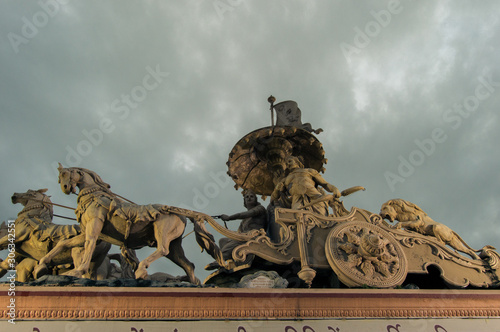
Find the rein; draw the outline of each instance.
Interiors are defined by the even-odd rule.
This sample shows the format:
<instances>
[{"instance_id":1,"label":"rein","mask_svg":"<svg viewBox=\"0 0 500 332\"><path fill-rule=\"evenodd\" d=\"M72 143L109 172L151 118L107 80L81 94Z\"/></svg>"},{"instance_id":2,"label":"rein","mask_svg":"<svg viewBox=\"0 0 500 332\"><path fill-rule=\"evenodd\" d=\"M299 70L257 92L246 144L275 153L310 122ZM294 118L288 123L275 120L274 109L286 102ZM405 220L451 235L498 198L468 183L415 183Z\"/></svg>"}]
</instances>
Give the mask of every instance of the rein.
<instances>
[{"instance_id":1,"label":"rein","mask_svg":"<svg viewBox=\"0 0 500 332\"><path fill-rule=\"evenodd\" d=\"M49 201L45 201L44 199L40 200L36 199L31 199L32 201L41 202L43 206L43 204L47 204L64 208L69 209L73 211L75 211L75 209L71 207L54 203L53 203ZM56 214L54 214L52 215L61 218L70 220L77 221L77 219Z\"/></svg>"},{"instance_id":2,"label":"rein","mask_svg":"<svg viewBox=\"0 0 500 332\"><path fill-rule=\"evenodd\" d=\"M60 207L72 210L74 211L75 209L71 207L67 206L54 203L53 203L49 201L40 200L36 199L30 199L34 201L41 202L43 204L49 204L51 205Z\"/></svg>"},{"instance_id":3,"label":"rein","mask_svg":"<svg viewBox=\"0 0 500 332\"><path fill-rule=\"evenodd\" d=\"M71 207L55 203L48 201L43 200L45 199L40 200L36 199L31 199L31 200L39 202L43 204L49 204L51 205L60 207L64 208L74 211L77 209ZM129 200L122 196L112 192L108 189L108 190L111 194L124 200L132 204L137 204ZM53 214L53 216L54 216L65 219L74 221L78 221L77 220L76 218L68 217L56 214Z\"/></svg>"},{"instance_id":4,"label":"rein","mask_svg":"<svg viewBox=\"0 0 500 332\"><path fill-rule=\"evenodd\" d=\"M116 197L118 197L132 204L137 205L136 203L122 196L112 192L109 188L109 185L106 187L98 183L97 184L95 179L93 179L94 184L110 194ZM75 170L71 170L70 173L70 178L69 180L70 184L77 186L78 182L74 180L74 174ZM92 177L91 174L90 174L83 169L78 169L77 167L76 172L77 172L86 174ZM62 166L63 165L60 165L59 172L61 172ZM98 176L97 173L96 176Z\"/></svg>"},{"instance_id":5,"label":"rein","mask_svg":"<svg viewBox=\"0 0 500 332\"><path fill-rule=\"evenodd\" d=\"M77 220L76 218L68 217L56 214L53 214L53 216L54 216L65 219L74 221L78 221Z\"/></svg>"},{"instance_id":6,"label":"rein","mask_svg":"<svg viewBox=\"0 0 500 332\"><path fill-rule=\"evenodd\" d=\"M122 196L115 193L111 192L111 190L107 189L111 194L124 200L132 204L137 205L137 204L130 200Z\"/></svg>"}]
</instances>

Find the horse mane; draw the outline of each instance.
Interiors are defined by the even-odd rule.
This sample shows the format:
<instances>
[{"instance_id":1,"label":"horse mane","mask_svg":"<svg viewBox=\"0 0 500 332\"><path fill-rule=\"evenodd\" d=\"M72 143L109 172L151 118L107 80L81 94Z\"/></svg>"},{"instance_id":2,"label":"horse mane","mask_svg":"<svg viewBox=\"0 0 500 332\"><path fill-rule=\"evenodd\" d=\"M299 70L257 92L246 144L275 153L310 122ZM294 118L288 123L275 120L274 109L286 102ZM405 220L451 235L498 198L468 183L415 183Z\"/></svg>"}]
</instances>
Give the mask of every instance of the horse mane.
<instances>
[{"instance_id":1,"label":"horse mane","mask_svg":"<svg viewBox=\"0 0 500 332\"><path fill-rule=\"evenodd\" d=\"M405 200L401 199L391 199L393 200L389 200L386 204L398 208L402 212L411 212L417 214L422 214L426 216L427 215L420 207L415 204Z\"/></svg>"},{"instance_id":2,"label":"horse mane","mask_svg":"<svg viewBox=\"0 0 500 332\"><path fill-rule=\"evenodd\" d=\"M93 171L84 168L76 167L72 167L68 169L71 170L75 170L81 172L86 173L91 176L95 184L103 188L104 189L110 189L111 186L107 183L105 183L99 175Z\"/></svg>"},{"instance_id":3,"label":"horse mane","mask_svg":"<svg viewBox=\"0 0 500 332\"><path fill-rule=\"evenodd\" d=\"M44 195L44 196L41 203L44 207L44 208L48 209L50 215L51 221L53 218L53 213L54 215L53 209L53 205L50 199L51 196L45 194L45 193L47 190L45 188L45 191L37 191ZM48 202L48 203L45 202L49 201Z\"/></svg>"}]
</instances>

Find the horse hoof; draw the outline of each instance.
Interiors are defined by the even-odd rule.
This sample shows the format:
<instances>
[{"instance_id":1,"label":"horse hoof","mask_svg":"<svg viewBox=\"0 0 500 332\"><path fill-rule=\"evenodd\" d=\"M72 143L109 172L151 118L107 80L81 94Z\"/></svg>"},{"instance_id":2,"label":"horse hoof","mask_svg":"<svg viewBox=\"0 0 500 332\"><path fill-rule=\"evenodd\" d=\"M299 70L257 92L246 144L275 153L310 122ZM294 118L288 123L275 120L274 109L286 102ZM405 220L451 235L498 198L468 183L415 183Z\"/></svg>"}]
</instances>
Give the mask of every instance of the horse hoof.
<instances>
[{"instance_id":1,"label":"horse hoof","mask_svg":"<svg viewBox=\"0 0 500 332\"><path fill-rule=\"evenodd\" d=\"M33 272L33 275L35 279L37 279L43 276L48 274L49 273L49 269L48 269L47 265L43 264L42 265L38 265Z\"/></svg>"},{"instance_id":2,"label":"horse hoof","mask_svg":"<svg viewBox=\"0 0 500 332\"><path fill-rule=\"evenodd\" d=\"M138 269L135 274L136 279L147 279L148 276L147 271L146 269Z\"/></svg>"},{"instance_id":3,"label":"horse hoof","mask_svg":"<svg viewBox=\"0 0 500 332\"><path fill-rule=\"evenodd\" d=\"M84 273L81 271L77 270L73 269L75 270L71 270L63 274L63 275L68 276L79 278L83 278L82 277Z\"/></svg>"}]
</instances>

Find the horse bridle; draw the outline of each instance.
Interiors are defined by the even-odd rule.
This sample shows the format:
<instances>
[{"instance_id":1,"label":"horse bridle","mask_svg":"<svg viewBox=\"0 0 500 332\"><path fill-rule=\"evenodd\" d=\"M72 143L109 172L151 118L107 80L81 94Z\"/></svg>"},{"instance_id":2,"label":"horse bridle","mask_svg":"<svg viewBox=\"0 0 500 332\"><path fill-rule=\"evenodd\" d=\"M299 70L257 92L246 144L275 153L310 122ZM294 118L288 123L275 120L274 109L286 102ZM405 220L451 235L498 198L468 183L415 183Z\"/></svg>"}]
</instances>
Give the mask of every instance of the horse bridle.
<instances>
[{"instance_id":1,"label":"horse bridle","mask_svg":"<svg viewBox=\"0 0 500 332\"><path fill-rule=\"evenodd\" d=\"M71 186L70 191L71 189L70 193L72 193L76 194L73 190L73 188L77 186L77 182L74 179L75 176L74 175L75 172L78 172L80 176L82 176L81 172L77 170L73 169L69 170L67 169L65 170L69 172L69 185Z\"/></svg>"}]
</instances>

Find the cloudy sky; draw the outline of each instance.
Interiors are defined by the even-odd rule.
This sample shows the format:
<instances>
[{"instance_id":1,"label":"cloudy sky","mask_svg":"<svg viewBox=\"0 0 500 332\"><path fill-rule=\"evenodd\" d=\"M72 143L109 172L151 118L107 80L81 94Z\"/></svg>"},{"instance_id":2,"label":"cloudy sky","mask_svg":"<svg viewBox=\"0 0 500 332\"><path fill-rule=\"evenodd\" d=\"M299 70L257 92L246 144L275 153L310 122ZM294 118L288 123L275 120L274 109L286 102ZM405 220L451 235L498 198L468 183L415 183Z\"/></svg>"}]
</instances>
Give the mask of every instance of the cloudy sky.
<instances>
[{"instance_id":1,"label":"cloudy sky","mask_svg":"<svg viewBox=\"0 0 500 332\"><path fill-rule=\"evenodd\" d=\"M500 140L500 4L496 1L247 1L243 0L189 1L75 1L63 0L19 1L0 1L0 220L13 219L22 207L10 203L12 193L48 187L53 202L76 207L76 196L64 196L57 184L56 162L95 170L114 191L138 203L159 203L195 209L209 214L234 213L243 210L242 197L227 174L226 162L233 145L248 132L271 124L267 97L272 94L280 101L296 100L302 111L302 120L325 130L317 136L323 144L328 160L324 177L341 189L361 184L368 189L345 198L344 204L378 212L382 203L393 198L404 198L422 207L432 218L451 227L476 249L488 244L500 248L500 154L497 147ZM197 277L205 279L203 268L212 258L201 253L192 235L183 241L189 258L195 262ZM164 271L175 275L182 273L164 258L151 266L152 271ZM56 208L55 213L72 216L72 211Z\"/></svg>"}]
</instances>

